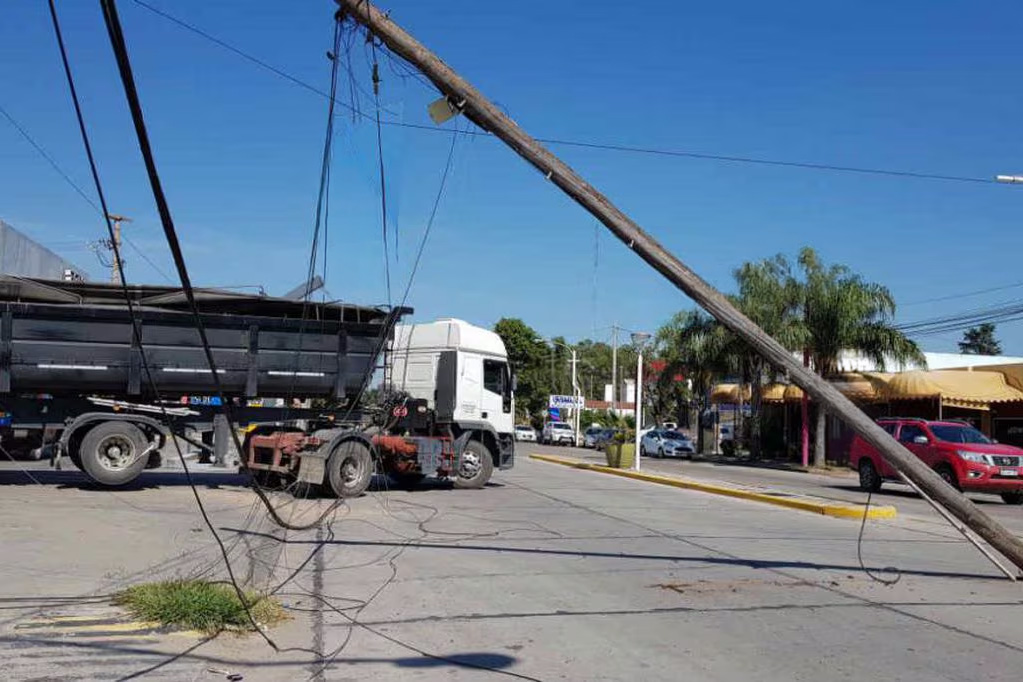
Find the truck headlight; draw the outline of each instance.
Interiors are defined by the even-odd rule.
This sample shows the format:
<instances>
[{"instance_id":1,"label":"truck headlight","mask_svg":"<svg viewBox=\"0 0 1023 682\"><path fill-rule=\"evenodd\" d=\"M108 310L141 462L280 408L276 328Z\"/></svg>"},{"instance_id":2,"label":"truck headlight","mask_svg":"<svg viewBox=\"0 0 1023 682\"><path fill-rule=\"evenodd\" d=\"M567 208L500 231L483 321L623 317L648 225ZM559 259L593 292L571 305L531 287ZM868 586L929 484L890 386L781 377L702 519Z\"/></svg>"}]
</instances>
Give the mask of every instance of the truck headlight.
<instances>
[{"instance_id":1,"label":"truck headlight","mask_svg":"<svg viewBox=\"0 0 1023 682\"><path fill-rule=\"evenodd\" d=\"M988 464L987 459L985 455L969 451L957 450L957 455L961 458L966 461L983 464Z\"/></svg>"}]
</instances>

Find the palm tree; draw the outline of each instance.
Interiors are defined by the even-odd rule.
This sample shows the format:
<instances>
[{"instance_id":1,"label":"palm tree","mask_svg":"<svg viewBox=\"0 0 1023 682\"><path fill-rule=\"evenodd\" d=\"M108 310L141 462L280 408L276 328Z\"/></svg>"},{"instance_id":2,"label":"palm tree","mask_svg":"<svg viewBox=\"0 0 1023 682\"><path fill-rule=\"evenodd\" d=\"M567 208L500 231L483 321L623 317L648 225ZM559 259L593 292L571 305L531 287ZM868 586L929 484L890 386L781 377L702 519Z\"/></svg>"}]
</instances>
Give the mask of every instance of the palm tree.
<instances>
[{"instance_id":1,"label":"palm tree","mask_svg":"<svg viewBox=\"0 0 1023 682\"><path fill-rule=\"evenodd\" d=\"M884 286L866 281L842 265L825 266L812 248L804 247L797 258L804 278L801 283L802 336L815 372L825 378L838 373L840 356L843 351L855 351L870 359L882 372L890 360L902 364L911 361L925 367L926 361L917 344L905 336L892 325L896 305L891 292ZM814 449L814 466L825 466L825 435L826 411L818 405Z\"/></svg>"},{"instance_id":2,"label":"palm tree","mask_svg":"<svg viewBox=\"0 0 1023 682\"><path fill-rule=\"evenodd\" d=\"M693 401L697 411L697 419L693 422L697 430L697 451L704 452L703 433L699 418L705 407L706 398L713 383L730 369L729 356L729 340L727 332L713 318L699 310L678 312L658 331L656 339L658 356L667 363L660 375L662 381L672 379L679 372L692 382Z\"/></svg>"},{"instance_id":3,"label":"palm tree","mask_svg":"<svg viewBox=\"0 0 1023 682\"><path fill-rule=\"evenodd\" d=\"M799 315L803 289L793 275L788 260L781 255L754 263L746 263L733 273L738 285L738 294L732 298L737 307L763 330L784 346L791 349L799 348L805 340L805 330ZM761 386L770 368L764 359L744 342L730 334L733 340L729 345L730 354L737 367L739 376L749 380L751 388L750 453L755 460L761 456L762 438Z\"/></svg>"}]
</instances>

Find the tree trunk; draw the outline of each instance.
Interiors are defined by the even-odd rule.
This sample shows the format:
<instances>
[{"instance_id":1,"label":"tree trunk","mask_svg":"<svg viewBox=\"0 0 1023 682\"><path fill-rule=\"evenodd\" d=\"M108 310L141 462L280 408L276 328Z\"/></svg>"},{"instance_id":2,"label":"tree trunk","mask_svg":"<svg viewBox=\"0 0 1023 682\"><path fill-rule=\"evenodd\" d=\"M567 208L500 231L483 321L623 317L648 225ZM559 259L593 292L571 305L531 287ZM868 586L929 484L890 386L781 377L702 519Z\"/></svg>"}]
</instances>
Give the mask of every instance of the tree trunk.
<instances>
[{"instance_id":1,"label":"tree trunk","mask_svg":"<svg viewBox=\"0 0 1023 682\"><path fill-rule=\"evenodd\" d=\"M750 403L751 407L750 428L750 453L751 459L758 460L762 457L762 407L761 392L762 376L759 368L754 370L751 377L751 398Z\"/></svg>"},{"instance_id":2,"label":"tree trunk","mask_svg":"<svg viewBox=\"0 0 1023 682\"><path fill-rule=\"evenodd\" d=\"M814 437L814 453L813 466L819 468L823 468L826 464L826 421L827 413L823 406L818 404L816 414L816 425Z\"/></svg>"}]
</instances>

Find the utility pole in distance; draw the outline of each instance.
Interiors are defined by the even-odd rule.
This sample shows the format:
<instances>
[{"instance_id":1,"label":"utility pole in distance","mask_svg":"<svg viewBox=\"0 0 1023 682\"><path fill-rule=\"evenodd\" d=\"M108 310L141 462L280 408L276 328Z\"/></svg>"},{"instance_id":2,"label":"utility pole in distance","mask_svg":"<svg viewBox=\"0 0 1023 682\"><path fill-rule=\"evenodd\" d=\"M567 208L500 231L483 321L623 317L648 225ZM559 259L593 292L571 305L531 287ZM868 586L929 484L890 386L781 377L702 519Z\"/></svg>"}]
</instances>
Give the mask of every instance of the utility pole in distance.
<instances>
[{"instance_id":1,"label":"utility pole in distance","mask_svg":"<svg viewBox=\"0 0 1023 682\"><path fill-rule=\"evenodd\" d=\"M426 48L366 0L337 0L346 18L356 21L383 42L386 47L421 71L447 99L448 104L482 129L492 133L606 226L618 239L778 369L787 372L792 380L822 406L837 415L879 451L887 462L901 472L1009 559L1023 570L1023 542L947 483L824 379L803 366L790 352L746 317L723 295L667 250L571 168L521 129L501 110Z\"/></svg>"},{"instance_id":2,"label":"utility pole in distance","mask_svg":"<svg viewBox=\"0 0 1023 682\"><path fill-rule=\"evenodd\" d=\"M113 229L114 241L110 248L113 253L113 262L111 268L111 282L114 284L122 284L121 273L124 263L120 256L122 243L121 236L121 222L132 222L132 219L121 215L112 214L107 216L113 222Z\"/></svg>"}]
</instances>

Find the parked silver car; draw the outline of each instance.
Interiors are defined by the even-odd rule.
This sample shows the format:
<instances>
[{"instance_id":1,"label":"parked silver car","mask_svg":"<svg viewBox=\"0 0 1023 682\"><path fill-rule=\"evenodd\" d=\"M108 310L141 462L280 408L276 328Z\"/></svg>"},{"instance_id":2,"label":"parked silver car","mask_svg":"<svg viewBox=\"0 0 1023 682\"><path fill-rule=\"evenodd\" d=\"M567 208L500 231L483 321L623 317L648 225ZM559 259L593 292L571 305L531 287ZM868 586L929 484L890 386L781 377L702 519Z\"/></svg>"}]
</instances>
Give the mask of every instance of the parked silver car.
<instances>
[{"instance_id":1,"label":"parked silver car","mask_svg":"<svg viewBox=\"0 0 1023 682\"><path fill-rule=\"evenodd\" d=\"M649 432L641 438L640 451L641 456L666 457L685 457L692 459L695 452L695 448L691 440L679 431L656 429Z\"/></svg>"},{"instance_id":2,"label":"parked silver car","mask_svg":"<svg viewBox=\"0 0 1023 682\"><path fill-rule=\"evenodd\" d=\"M605 429L602 427L597 426L597 427L588 427L583 434L583 447L588 448L593 448L597 447L599 437Z\"/></svg>"}]
</instances>

